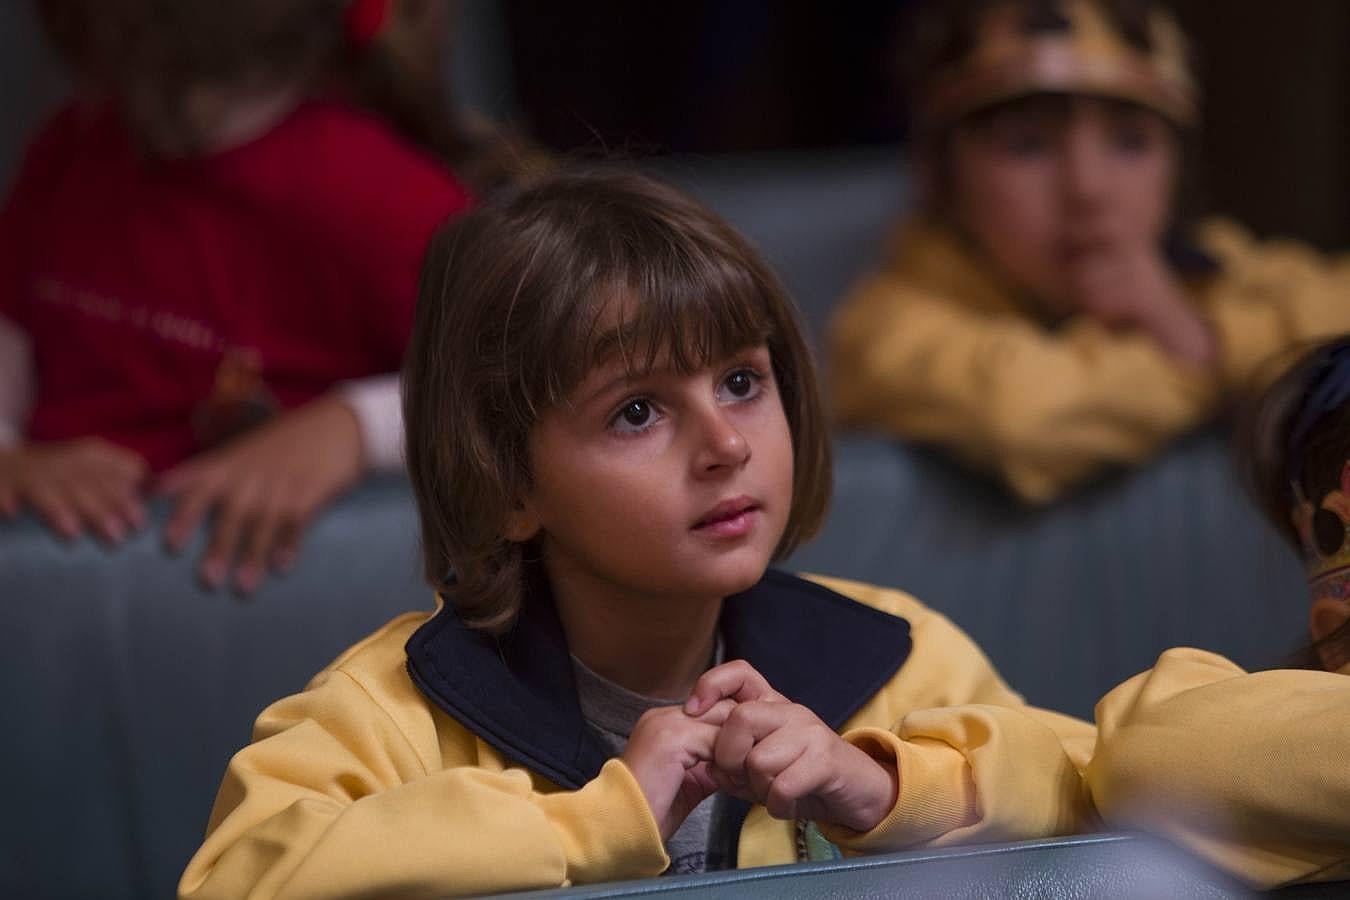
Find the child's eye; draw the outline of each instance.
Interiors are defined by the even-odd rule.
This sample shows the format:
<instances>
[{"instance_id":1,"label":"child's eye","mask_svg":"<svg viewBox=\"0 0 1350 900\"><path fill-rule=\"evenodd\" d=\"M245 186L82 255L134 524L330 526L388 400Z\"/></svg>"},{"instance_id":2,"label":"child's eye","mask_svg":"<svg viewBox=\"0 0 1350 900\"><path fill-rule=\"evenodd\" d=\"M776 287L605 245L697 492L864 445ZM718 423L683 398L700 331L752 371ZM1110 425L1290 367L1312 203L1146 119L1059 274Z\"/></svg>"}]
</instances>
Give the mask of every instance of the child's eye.
<instances>
[{"instance_id":1,"label":"child's eye","mask_svg":"<svg viewBox=\"0 0 1350 900\"><path fill-rule=\"evenodd\" d=\"M750 399L757 395L761 387L762 377L756 372L750 369L738 369L727 375L723 381L719 393L723 395L720 399L728 399L738 401Z\"/></svg>"},{"instance_id":2,"label":"child's eye","mask_svg":"<svg viewBox=\"0 0 1350 900\"><path fill-rule=\"evenodd\" d=\"M1146 128L1137 126L1120 126L1114 132L1113 137L1115 146L1119 152L1129 155L1136 155L1149 150L1152 144L1152 135Z\"/></svg>"},{"instance_id":3,"label":"child's eye","mask_svg":"<svg viewBox=\"0 0 1350 900\"><path fill-rule=\"evenodd\" d=\"M650 401L645 398L638 397L625 401L612 417L610 421L610 428L620 432L629 433L638 433L651 426L655 421L657 417L656 411Z\"/></svg>"}]
</instances>

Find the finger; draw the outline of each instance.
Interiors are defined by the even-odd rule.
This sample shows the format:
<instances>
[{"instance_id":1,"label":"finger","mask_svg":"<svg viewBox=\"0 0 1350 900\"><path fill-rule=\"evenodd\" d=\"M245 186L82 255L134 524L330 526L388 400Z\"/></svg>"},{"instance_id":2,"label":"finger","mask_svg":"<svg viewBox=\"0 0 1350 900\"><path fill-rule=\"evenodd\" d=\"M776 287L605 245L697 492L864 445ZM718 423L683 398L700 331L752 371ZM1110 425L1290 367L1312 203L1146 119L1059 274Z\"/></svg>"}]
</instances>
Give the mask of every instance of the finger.
<instances>
[{"instance_id":1,"label":"finger","mask_svg":"<svg viewBox=\"0 0 1350 900\"><path fill-rule=\"evenodd\" d=\"M118 447L108 458L109 465L118 477L136 486L140 485L149 474L149 466L145 459L134 452Z\"/></svg>"},{"instance_id":2,"label":"finger","mask_svg":"<svg viewBox=\"0 0 1350 900\"><path fill-rule=\"evenodd\" d=\"M777 785L778 778L791 766L802 758L810 744L801 730L779 729L757 743L748 753L745 762L748 786L755 796L766 803L773 789L777 788L782 801L795 802L800 795L791 793L792 782Z\"/></svg>"},{"instance_id":3,"label":"finger","mask_svg":"<svg viewBox=\"0 0 1350 900\"><path fill-rule=\"evenodd\" d=\"M738 705L734 700L728 698L719 701L696 717L697 721L721 727Z\"/></svg>"},{"instance_id":4,"label":"finger","mask_svg":"<svg viewBox=\"0 0 1350 900\"><path fill-rule=\"evenodd\" d=\"M18 492L9 485L0 485L0 515L7 519L15 519L20 511L20 504Z\"/></svg>"},{"instance_id":5,"label":"finger","mask_svg":"<svg viewBox=\"0 0 1350 900\"><path fill-rule=\"evenodd\" d=\"M763 805L773 817L779 819L818 818L825 805L816 796L829 773L819 765L819 761L802 747L802 752L777 772L763 794Z\"/></svg>"},{"instance_id":6,"label":"finger","mask_svg":"<svg viewBox=\"0 0 1350 900\"><path fill-rule=\"evenodd\" d=\"M686 780L696 787L701 799L719 790L718 784L714 776L716 770L709 761L704 760L697 763L693 766L686 770Z\"/></svg>"},{"instance_id":7,"label":"finger","mask_svg":"<svg viewBox=\"0 0 1350 900\"><path fill-rule=\"evenodd\" d=\"M116 497L116 509L132 531L141 531L145 526L147 518L144 502L136 492L120 492Z\"/></svg>"},{"instance_id":8,"label":"finger","mask_svg":"<svg viewBox=\"0 0 1350 900\"><path fill-rule=\"evenodd\" d=\"M77 515L102 539L113 544L120 542L126 535L127 526L117 512L115 504L111 503L97 480L87 482L68 485L66 489L69 500Z\"/></svg>"},{"instance_id":9,"label":"finger","mask_svg":"<svg viewBox=\"0 0 1350 900\"><path fill-rule=\"evenodd\" d=\"M255 503L255 495L253 487L245 487L240 492L229 497L219 510L208 548L200 568L201 577L212 589L224 583L230 564L234 561L245 529L252 526L260 512Z\"/></svg>"},{"instance_id":10,"label":"finger","mask_svg":"<svg viewBox=\"0 0 1350 900\"><path fill-rule=\"evenodd\" d=\"M218 501L220 492L219 484L212 480L196 482L185 487L164 527L164 535L165 543L171 551L178 552L183 548L197 529L212 505Z\"/></svg>"},{"instance_id":11,"label":"finger","mask_svg":"<svg viewBox=\"0 0 1350 900\"><path fill-rule=\"evenodd\" d=\"M783 699L749 663L743 660L734 660L710 669L700 677L684 706L685 713L696 716L721 699L730 698L740 702Z\"/></svg>"},{"instance_id":12,"label":"finger","mask_svg":"<svg viewBox=\"0 0 1350 900\"><path fill-rule=\"evenodd\" d=\"M195 484L203 480L212 469L210 457L195 457L161 473L156 480L152 490L156 495L173 495L189 489Z\"/></svg>"},{"instance_id":13,"label":"finger","mask_svg":"<svg viewBox=\"0 0 1350 900\"><path fill-rule=\"evenodd\" d=\"M316 505L311 502L288 506L281 514L279 531L273 540L270 556L270 563L274 570L280 573L288 572L293 568L299 555L302 536L317 509Z\"/></svg>"},{"instance_id":14,"label":"finger","mask_svg":"<svg viewBox=\"0 0 1350 900\"><path fill-rule=\"evenodd\" d=\"M79 518L67 499L52 489L45 487L29 490L28 501L50 528L60 536L67 539L76 539L82 532Z\"/></svg>"},{"instance_id":15,"label":"finger","mask_svg":"<svg viewBox=\"0 0 1350 900\"><path fill-rule=\"evenodd\" d=\"M757 742L771 734L784 723L793 708L790 704L757 701L737 705L719 731L713 753L714 764L734 779L747 782L746 757Z\"/></svg>"},{"instance_id":16,"label":"finger","mask_svg":"<svg viewBox=\"0 0 1350 900\"><path fill-rule=\"evenodd\" d=\"M123 530L138 530L144 523L144 508L136 489L135 485L118 476L106 476L92 480L88 488L97 494L100 503L110 516L115 519Z\"/></svg>"},{"instance_id":17,"label":"finger","mask_svg":"<svg viewBox=\"0 0 1350 900\"><path fill-rule=\"evenodd\" d=\"M744 779L735 778L719 769L715 764L710 764L709 773L714 782L719 790L729 795L752 803L757 802L757 798L753 795Z\"/></svg>"},{"instance_id":18,"label":"finger","mask_svg":"<svg viewBox=\"0 0 1350 900\"><path fill-rule=\"evenodd\" d=\"M270 504L251 523L241 541L241 551L234 579L237 589L248 594L256 589L260 583L268 561L275 549L277 538L284 524L282 507L277 504Z\"/></svg>"},{"instance_id":19,"label":"finger","mask_svg":"<svg viewBox=\"0 0 1350 900\"><path fill-rule=\"evenodd\" d=\"M145 511L141 496L141 492L144 479L141 475L136 474L136 470L122 465L111 465L101 471L97 479L99 488L107 503L130 529L138 530L145 525Z\"/></svg>"},{"instance_id":20,"label":"finger","mask_svg":"<svg viewBox=\"0 0 1350 900\"><path fill-rule=\"evenodd\" d=\"M275 548L270 561L271 566L276 572L284 574L290 571L294 568L300 552L300 543L304 525L298 522L292 521L283 524L274 542Z\"/></svg>"}]
</instances>

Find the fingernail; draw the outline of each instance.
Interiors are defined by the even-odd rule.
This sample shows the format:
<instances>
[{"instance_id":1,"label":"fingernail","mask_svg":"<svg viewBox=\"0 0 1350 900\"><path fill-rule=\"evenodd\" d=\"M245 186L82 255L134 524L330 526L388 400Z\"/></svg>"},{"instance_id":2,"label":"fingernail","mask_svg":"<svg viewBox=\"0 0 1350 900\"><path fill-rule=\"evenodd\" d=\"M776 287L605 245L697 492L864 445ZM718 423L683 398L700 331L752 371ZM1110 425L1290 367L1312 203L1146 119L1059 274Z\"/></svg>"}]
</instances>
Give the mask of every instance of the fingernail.
<instances>
[{"instance_id":1,"label":"fingernail","mask_svg":"<svg viewBox=\"0 0 1350 900\"><path fill-rule=\"evenodd\" d=\"M699 715L699 703L697 699L691 696L686 702L684 706L684 712L688 715Z\"/></svg>"},{"instance_id":2,"label":"fingernail","mask_svg":"<svg viewBox=\"0 0 1350 900\"><path fill-rule=\"evenodd\" d=\"M260 569L255 565L249 564L239 568L236 572L235 579L235 584L238 590L245 593L250 593L256 589L261 579Z\"/></svg>"},{"instance_id":3,"label":"fingernail","mask_svg":"<svg viewBox=\"0 0 1350 900\"><path fill-rule=\"evenodd\" d=\"M104 524L105 533L109 540L113 542L120 542L126 537L126 530L124 525L117 519L107 519Z\"/></svg>"},{"instance_id":4,"label":"fingernail","mask_svg":"<svg viewBox=\"0 0 1350 900\"><path fill-rule=\"evenodd\" d=\"M225 564L218 560L210 560L203 564L202 571L202 577L209 587L214 588L218 587L224 581L225 575Z\"/></svg>"}]
</instances>

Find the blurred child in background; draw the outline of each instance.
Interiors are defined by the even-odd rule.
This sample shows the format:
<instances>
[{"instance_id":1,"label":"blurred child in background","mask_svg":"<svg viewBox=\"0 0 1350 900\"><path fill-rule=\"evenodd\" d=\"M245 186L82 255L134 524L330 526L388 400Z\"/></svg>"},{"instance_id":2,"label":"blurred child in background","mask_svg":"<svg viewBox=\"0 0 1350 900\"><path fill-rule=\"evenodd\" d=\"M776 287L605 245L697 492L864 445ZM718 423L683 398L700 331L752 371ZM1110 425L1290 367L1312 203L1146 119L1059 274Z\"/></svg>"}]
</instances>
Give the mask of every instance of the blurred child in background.
<instances>
[{"instance_id":1,"label":"blurred child in background","mask_svg":"<svg viewBox=\"0 0 1350 900\"><path fill-rule=\"evenodd\" d=\"M1213 221L1190 231L1176 213L1183 145L1197 123L1199 98L1182 33L1162 3L1144 0L932 0L916 12L908 55L916 114L916 170L922 192L921 211L897 230L885 267L859 285L837 314L831 337L833 400L838 420L845 425L880 428L940 447L997 476L1026 501L1046 502L1109 465L1138 465L1172 439L1214 416L1270 355L1302 340L1350 329L1350 270L1291 244L1258 244L1231 222Z\"/></svg>"},{"instance_id":2,"label":"blurred child in background","mask_svg":"<svg viewBox=\"0 0 1350 900\"><path fill-rule=\"evenodd\" d=\"M1098 704L1099 744L1088 772L1095 803L1111 825L1159 830L1263 888L1297 880L1350 880L1350 772L1344 757L1350 743L1350 627L1350 338L1341 338L1308 351L1263 394L1239 429L1245 472L1254 495L1268 519L1306 561L1310 592L1310 649L1292 663L1303 668L1248 673L1222 657L1190 648L1167 651L1154 669L1123 684Z\"/></svg>"},{"instance_id":3,"label":"blurred child in background","mask_svg":"<svg viewBox=\"0 0 1350 900\"><path fill-rule=\"evenodd\" d=\"M397 371L412 319L418 266L433 229L510 176L510 159L496 140L477 138L451 107L445 82L448 5L441 0L38 0L38 12L72 77L76 95L34 138L0 219L0 344L5 347L0 414L0 514L31 507L63 537L88 531L115 543L143 523L146 490L175 498L164 536L171 549L183 547L206 515L215 518L201 570L205 582L253 589L268 567L284 568L294 560L306 521L369 470L402 467Z\"/></svg>"}]
</instances>

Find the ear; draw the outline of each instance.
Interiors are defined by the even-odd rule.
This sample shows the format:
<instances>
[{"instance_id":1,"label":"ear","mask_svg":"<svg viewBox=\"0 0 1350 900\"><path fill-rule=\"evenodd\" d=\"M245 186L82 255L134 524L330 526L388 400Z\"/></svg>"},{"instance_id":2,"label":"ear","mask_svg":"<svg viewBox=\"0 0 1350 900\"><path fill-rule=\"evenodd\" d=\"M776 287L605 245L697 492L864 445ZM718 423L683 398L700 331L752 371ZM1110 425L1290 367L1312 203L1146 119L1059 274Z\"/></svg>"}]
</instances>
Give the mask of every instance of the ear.
<instances>
[{"instance_id":1,"label":"ear","mask_svg":"<svg viewBox=\"0 0 1350 900\"><path fill-rule=\"evenodd\" d=\"M1320 642L1333 634L1350 620L1350 603L1331 597L1316 598L1311 609L1309 625L1310 635L1315 644ZM1330 659L1327 649L1319 649L1324 668L1333 671L1344 664L1344 660Z\"/></svg>"},{"instance_id":2,"label":"ear","mask_svg":"<svg viewBox=\"0 0 1350 900\"><path fill-rule=\"evenodd\" d=\"M536 536L541 527L539 518L528 501L522 501L517 504L509 514L504 529L504 536L509 540L516 543L524 543Z\"/></svg>"},{"instance_id":3,"label":"ear","mask_svg":"<svg viewBox=\"0 0 1350 900\"><path fill-rule=\"evenodd\" d=\"M1343 494L1350 495L1350 460L1347 460L1342 469L1340 476L1340 489Z\"/></svg>"}]
</instances>

